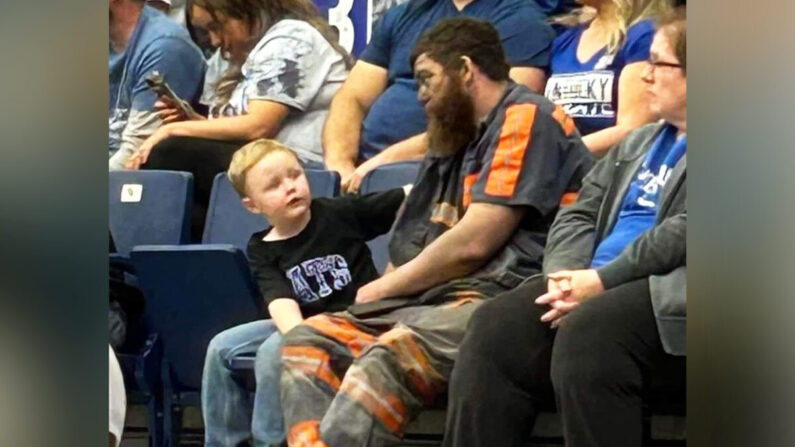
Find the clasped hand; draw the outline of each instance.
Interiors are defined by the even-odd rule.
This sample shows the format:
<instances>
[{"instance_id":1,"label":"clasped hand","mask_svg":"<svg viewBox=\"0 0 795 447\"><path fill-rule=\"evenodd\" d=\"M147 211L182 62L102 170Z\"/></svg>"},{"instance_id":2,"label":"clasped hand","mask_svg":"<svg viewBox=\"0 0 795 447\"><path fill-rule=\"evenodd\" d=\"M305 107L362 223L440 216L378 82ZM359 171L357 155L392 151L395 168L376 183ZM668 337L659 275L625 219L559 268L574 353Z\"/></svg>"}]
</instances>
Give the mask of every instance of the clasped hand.
<instances>
[{"instance_id":1,"label":"clasped hand","mask_svg":"<svg viewBox=\"0 0 795 447\"><path fill-rule=\"evenodd\" d=\"M551 327L555 328L560 325L564 317L582 302L604 291L603 283L596 270L590 269L583 270L564 270L548 274L548 292L536 298L535 303L542 305L547 304L552 308L541 317L541 322L551 322Z\"/></svg>"}]
</instances>

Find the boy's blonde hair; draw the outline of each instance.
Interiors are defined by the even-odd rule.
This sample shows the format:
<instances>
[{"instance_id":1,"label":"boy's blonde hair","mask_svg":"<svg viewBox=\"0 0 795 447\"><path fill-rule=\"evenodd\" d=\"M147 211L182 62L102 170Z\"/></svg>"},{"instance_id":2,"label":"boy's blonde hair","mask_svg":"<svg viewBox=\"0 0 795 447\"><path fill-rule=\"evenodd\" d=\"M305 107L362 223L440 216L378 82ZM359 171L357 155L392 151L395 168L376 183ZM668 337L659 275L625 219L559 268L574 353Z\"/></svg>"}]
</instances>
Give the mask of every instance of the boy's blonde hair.
<instances>
[{"instance_id":1,"label":"boy's blonde hair","mask_svg":"<svg viewBox=\"0 0 795 447\"><path fill-rule=\"evenodd\" d=\"M246 176L249 169L265 157L265 156L275 152L283 152L288 153L297 159L297 155L290 149L278 141L269 139L257 139L243 146L234 153L227 172L227 176L240 197L243 198L247 196L245 189Z\"/></svg>"}]
</instances>

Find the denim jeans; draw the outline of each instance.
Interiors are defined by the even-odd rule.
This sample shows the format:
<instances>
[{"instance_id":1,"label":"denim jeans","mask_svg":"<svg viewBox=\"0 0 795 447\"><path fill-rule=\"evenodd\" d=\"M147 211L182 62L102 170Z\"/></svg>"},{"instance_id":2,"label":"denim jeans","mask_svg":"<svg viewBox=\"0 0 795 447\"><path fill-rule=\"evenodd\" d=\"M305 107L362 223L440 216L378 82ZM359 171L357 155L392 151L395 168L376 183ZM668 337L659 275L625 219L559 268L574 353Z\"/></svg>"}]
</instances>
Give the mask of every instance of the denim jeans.
<instances>
[{"instance_id":1,"label":"denim jeans","mask_svg":"<svg viewBox=\"0 0 795 447\"><path fill-rule=\"evenodd\" d=\"M249 445L260 447L280 444L285 438L283 418L280 403L279 382L281 373L280 352L282 337L272 320L259 320L234 327L217 334L209 343L204 366L202 384L202 409L205 427L205 446L210 447L235 447ZM253 402L239 375L229 368L231 359L238 356L255 354L256 387Z\"/></svg>"}]
</instances>

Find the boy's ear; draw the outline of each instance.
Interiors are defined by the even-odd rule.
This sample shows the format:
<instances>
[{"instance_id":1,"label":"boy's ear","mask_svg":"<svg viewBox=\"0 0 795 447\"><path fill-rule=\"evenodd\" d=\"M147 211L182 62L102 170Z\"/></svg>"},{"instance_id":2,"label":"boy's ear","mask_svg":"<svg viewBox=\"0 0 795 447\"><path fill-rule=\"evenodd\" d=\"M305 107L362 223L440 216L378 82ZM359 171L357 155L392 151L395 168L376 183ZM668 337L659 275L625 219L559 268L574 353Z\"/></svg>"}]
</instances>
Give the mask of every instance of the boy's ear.
<instances>
[{"instance_id":1,"label":"boy's ear","mask_svg":"<svg viewBox=\"0 0 795 447\"><path fill-rule=\"evenodd\" d=\"M245 197L241 199L243 206L250 212L254 214L261 214L261 211L259 209L249 197Z\"/></svg>"}]
</instances>

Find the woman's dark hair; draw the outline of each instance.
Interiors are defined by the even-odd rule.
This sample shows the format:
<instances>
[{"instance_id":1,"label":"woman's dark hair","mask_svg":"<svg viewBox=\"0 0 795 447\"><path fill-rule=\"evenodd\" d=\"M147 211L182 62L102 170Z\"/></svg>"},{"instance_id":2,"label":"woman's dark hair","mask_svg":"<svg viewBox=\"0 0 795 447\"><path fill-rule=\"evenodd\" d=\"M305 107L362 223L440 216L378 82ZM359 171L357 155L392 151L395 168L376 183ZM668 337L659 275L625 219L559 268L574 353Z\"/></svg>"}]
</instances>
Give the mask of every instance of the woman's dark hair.
<instances>
[{"instance_id":1,"label":"woman's dark hair","mask_svg":"<svg viewBox=\"0 0 795 447\"><path fill-rule=\"evenodd\" d=\"M349 69L353 64L353 60L349 53L338 43L337 33L333 29L321 15L311 0L189 0L187 7L197 6L206 10L217 21L219 12L228 17L244 21L252 31L252 47L258 42L270 27L278 21L287 18L305 21L315 28L343 58ZM237 61L232 63L224 75L220 78L215 87L218 104L227 103L237 85L242 79L241 62Z\"/></svg>"},{"instance_id":2,"label":"woman's dark hair","mask_svg":"<svg viewBox=\"0 0 795 447\"><path fill-rule=\"evenodd\" d=\"M193 23L190 6L183 9L184 11L185 24L192 41L200 48L206 60L210 58L216 50L211 44L209 34L206 30L194 26Z\"/></svg>"},{"instance_id":3,"label":"woman's dark hair","mask_svg":"<svg viewBox=\"0 0 795 447\"><path fill-rule=\"evenodd\" d=\"M424 33L414 46L410 58L410 63L412 67L419 56L423 54L442 65L447 70L459 70L463 64L462 56L467 56L491 79L495 81L507 81L510 67L506 59L498 31L489 22L468 18L451 18L439 21L434 27Z\"/></svg>"},{"instance_id":4,"label":"woman's dark hair","mask_svg":"<svg viewBox=\"0 0 795 447\"><path fill-rule=\"evenodd\" d=\"M669 13L661 17L657 22L657 29L665 34L668 39L672 49L682 67L682 71L686 73L686 6L679 6Z\"/></svg>"}]
</instances>

